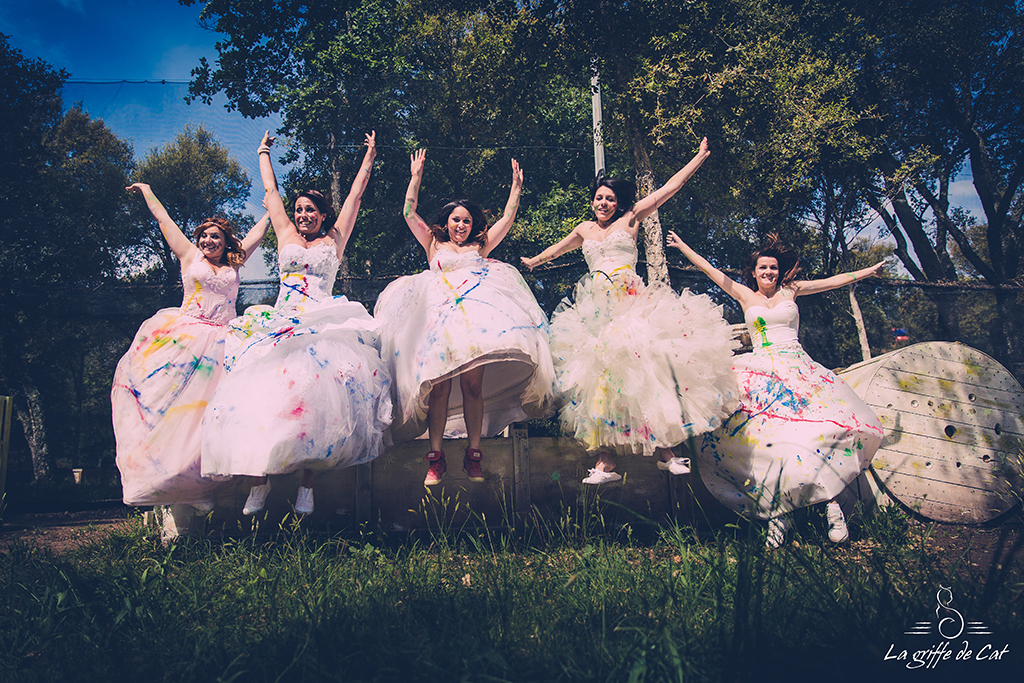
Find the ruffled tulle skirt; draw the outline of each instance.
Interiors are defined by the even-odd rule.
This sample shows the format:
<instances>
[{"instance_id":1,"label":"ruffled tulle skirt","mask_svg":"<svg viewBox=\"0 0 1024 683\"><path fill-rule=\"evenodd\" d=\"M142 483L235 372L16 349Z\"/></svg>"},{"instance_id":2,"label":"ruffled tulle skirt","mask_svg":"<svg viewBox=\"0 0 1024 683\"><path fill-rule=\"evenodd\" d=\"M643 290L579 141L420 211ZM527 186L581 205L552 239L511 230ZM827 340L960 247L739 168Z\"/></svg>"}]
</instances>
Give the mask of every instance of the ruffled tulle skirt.
<instances>
[{"instance_id":1,"label":"ruffled tulle skirt","mask_svg":"<svg viewBox=\"0 0 1024 683\"><path fill-rule=\"evenodd\" d=\"M247 475L284 474L303 468L319 471L365 463L379 456L386 446L386 430L391 420L390 377L378 354L374 321L362 306L341 296L306 309L281 309L255 305L233 321L227 340L227 373L209 405L202 428L203 448L202 470L204 474Z\"/></svg>"},{"instance_id":2,"label":"ruffled tulle skirt","mask_svg":"<svg viewBox=\"0 0 1024 683\"><path fill-rule=\"evenodd\" d=\"M553 411L553 390L554 374L549 347L547 319L519 272L505 263L482 258L472 266L448 271L430 270L395 280L379 296L373 313L381 323L381 356L388 364L395 382L396 411L392 431L395 441L413 439L426 431L427 401L433 385L480 366L485 366L482 387L484 403L483 436L493 436L511 423L531 417L548 417ZM466 436L462 396L458 380L453 382L445 431L447 439Z\"/></svg>"},{"instance_id":3,"label":"ruffled tulle skirt","mask_svg":"<svg viewBox=\"0 0 1024 683\"><path fill-rule=\"evenodd\" d=\"M200 459L201 443L200 428L205 410L223 374L225 325L181 314L179 307L161 310L141 326L128 351L117 365L111 391L112 414L116 445L116 462L121 474L124 503L128 505L206 504L214 501L219 483L201 476Z\"/></svg>"},{"instance_id":4,"label":"ruffled tulle skirt","mask_svg":"<svg viewBox=\"0 0 1024 683\"><path fill-rule=\"evenodd\" d=\"M731 332L718 307L705 295L692 295L688 290L679 295L664 286L646 287L631 268L622 268L611 274L591 273L577 284L574 301L565 300L557 308L551 323L552 351L559 389L565 402L560 417L564 430L584 443L588 450L613 450L653 454L656 447L672 447L694 435L713 430L736 408L738 393L731 369Z\"/></svg>"},{"instance_id":5,"label":"ruffled tulle skirt","mask_svg":"<svg viewBox=\"0 0 1024 683\"><path fill-rule=\"evenodd\" d=\"M832 500L868 466L882 439L881 424L870 408L839 377L810 358L797 343L737 357L734 367L742 394L741 409L718 429L704 437L700 457L701 478L718 500L737 513L749 513L768 519L801 507Z\"/></svg>"}]
</instances>

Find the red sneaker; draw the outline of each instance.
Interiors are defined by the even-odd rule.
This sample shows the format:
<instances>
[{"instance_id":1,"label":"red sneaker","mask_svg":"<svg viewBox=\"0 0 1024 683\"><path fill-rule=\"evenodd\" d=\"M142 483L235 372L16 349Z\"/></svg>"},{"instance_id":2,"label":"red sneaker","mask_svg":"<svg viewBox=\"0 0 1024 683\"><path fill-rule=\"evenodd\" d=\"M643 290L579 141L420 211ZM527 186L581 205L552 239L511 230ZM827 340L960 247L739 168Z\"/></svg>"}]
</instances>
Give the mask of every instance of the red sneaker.
<instances>
[{"instance_id":1,"label":"red sneaker","mask_svg":"<svg viewBox=\"0 0 1024 683\"><path fill-rule=\"evenodd\" d=\"M485 481L481 466L482 453L479 449L471 448L467 448L464 456L463 469L471 482L481 483Z\"/></svg>"},{"instance_id":2,"label":"red sneaker","mask_svg":"<svg viewBox=\"0 0 1024 683\"><path fill-rule=\"evenodd\" d=\"M430 464L424 483L427 486L435 485L440 482L447 469L444 451L431 451L424 457Z\"/></svg>"}]
</instances>

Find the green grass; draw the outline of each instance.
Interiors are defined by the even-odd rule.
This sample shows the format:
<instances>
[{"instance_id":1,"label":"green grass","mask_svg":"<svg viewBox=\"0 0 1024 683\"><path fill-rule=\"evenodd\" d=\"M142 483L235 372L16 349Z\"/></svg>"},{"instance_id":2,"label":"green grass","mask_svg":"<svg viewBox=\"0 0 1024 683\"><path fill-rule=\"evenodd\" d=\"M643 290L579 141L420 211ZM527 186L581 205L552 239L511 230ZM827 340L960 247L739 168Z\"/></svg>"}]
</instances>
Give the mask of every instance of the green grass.
<instances>
[{"instance_id":1,"label":"green grass","mask_svg":"<svg viewBox=\"0 0 1024 683\"><path fill-rule=\"evenodd\" d=\"M666 527L655 539L639 543L629 528L608 529L597 512L567 511L557 519L498 531L479 525L446 526L445 501L428 501L423 513L440 521L432 536L385 538L367 532L320 538L294 525L225 542L183 540L166 549L139 520L61 556L21 544L0 555L0 681L504 681L732 681L819 678L828 670L828 680L860 680L901 670L882 659L887 649L914 622L932 616L937 585L951 586L959 609L971 618L985 621L1004 640L1024 633L1020 606L1024 589L1018 549L1006 548L994 573L982 566L980 582L956 557L939 560L923 551L924 524L911 529L901 512L886 511L866 521L858 543L846 549L821 541L817 529L776 552L764 551L762 530L753 524L732 526L698 538L689 528Z\"/></svg>"}]
</instances>

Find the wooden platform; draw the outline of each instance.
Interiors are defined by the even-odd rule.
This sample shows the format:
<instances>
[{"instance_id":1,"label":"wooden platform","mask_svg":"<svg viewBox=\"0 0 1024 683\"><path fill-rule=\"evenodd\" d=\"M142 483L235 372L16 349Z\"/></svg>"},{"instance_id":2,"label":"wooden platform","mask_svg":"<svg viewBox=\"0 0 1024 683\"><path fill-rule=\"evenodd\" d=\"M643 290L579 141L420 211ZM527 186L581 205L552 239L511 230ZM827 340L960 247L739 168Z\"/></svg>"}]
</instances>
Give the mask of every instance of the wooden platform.
<instances>
[{"instance_id":1,"label":"wooden platform","mask_svg":"<svg viewBox=\"0 0 1024 683\"><path fill-rule=\"evenodd\" d=\"M655 459L641 456L617 456L617 471L625 475L622 482L595 487L581 484L595 460L571 438L529 438L526 429L512 429L510 438L483 439L485 483L470 483L460 468L466 441L445 442L449 469L441 484L427 488L422 483L428 464L422 459L428 449L426 441L418 440L396 445L370 464L321 474L314 487L316 508L308 521L313 525L335 529L352 528L364 522L384 532L401 533L416 529L457 527L467 523L494 526L528 523L540 529L557 527L561 518L579 516L590 505L601 505L608 523L639 525L677 520L681 523L708 524L735 518L703 486L697 474L673 476L656 468ZM221 493L211 522L215 526L250 528L251 519L240 516L252 480L241 477ZM272 487L266 509L257 518L276 524L291 511L299 483L298 473L271 477Z\"/></svg>"}]
</instances>

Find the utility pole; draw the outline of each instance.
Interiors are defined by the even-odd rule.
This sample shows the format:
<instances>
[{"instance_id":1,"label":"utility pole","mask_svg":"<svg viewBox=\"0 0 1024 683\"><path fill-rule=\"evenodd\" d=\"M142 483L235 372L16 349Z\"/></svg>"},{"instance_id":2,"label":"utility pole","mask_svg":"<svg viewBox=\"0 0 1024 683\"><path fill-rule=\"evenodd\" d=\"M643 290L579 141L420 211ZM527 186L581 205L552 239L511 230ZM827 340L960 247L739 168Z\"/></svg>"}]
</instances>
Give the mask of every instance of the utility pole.
<instances>
[{"instance_id":1,"label":"utility pole","mask_svg":"<svg viewBox=\"0 0 1024 683\"><path fill-rule=\"evenodd\" d=\"M595 178L597 173L605 169L603 137L602 103L598 64L598 60L595 56L591 61L591 80L594 147Z\"/></svg>"}]
</instances>

